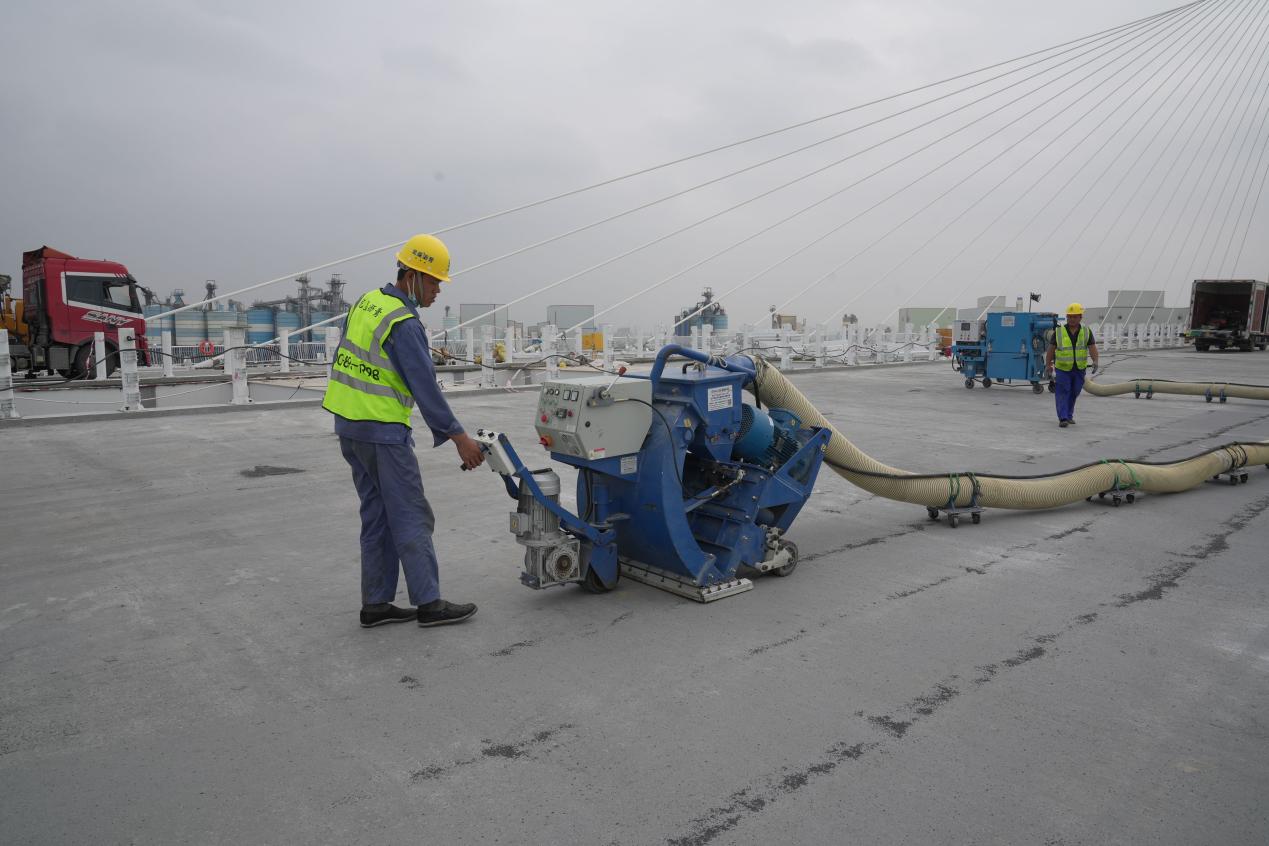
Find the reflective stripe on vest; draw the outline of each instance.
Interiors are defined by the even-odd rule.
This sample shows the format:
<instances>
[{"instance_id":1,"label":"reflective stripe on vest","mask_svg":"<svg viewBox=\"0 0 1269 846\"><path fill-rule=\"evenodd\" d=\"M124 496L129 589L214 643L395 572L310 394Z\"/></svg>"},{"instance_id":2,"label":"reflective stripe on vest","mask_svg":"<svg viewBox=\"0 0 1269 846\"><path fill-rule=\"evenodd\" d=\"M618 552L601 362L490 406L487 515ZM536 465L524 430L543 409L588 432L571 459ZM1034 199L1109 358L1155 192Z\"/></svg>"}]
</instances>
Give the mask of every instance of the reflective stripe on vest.
<instances>
[{"instance_id":1,"label":"reflective stripe on vest","mask_svg":"<svg viewBox=\"0 0 1269 846\"><path fill-rule=\"evenodd\" d=\"M414 313L394 297L377 290L363 295L350 311L346 331L338 346L323 404L325 409L350 420L366 420L409 425L410 415L415 403L407 387L383 349L383 342L395 324L415 317Z\"/></svg>"},{"instance_id":2,"label":"reflective stripe on vest","mask_svg":"<svg viewBox=\"0 0 1269 846\"><path fill-rule=\"evenodd\" d=\"M1055 328L1056 355L1054 365L1057 370L1070 371L1075 365L1084 370L1087 365L1088 341L1091 333L1087 327L1081 326L1078 331L1074 346L1072 347L1067 329L1062 326Z\"/></svg>"}]
</instances>

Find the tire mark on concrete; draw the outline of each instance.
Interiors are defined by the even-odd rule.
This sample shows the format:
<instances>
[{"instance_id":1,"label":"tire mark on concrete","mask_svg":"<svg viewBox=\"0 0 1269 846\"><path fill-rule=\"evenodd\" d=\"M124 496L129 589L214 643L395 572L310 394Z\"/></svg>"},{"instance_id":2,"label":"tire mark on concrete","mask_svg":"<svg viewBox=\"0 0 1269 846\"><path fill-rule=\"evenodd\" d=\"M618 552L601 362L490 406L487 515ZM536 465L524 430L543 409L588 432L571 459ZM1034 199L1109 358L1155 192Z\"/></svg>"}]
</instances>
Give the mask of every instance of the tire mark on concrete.
<instances>
[{"instance_id":1,"label":"tire mark on concrete","mask_svg":"<svg viewBox=\"0 0 1269 846\"><path fill-rule=\"evenodd\" d=\"M532 754L537 748L546 744L562 732L573 729L575 725L566 723L534 733L530 738L514 743L495 744L487 740L477 756L462 759L445 764L431 765L422 767L409 773L410 781L415 784L442 777L458 769L474 765L486 759L497 758L512 760L536 757Z\"/></svg>"},{"instance_id":2,"label":"tire mark on concrete","mask_svg":"<svg viewBox=\"0 0 1269 846\"><path fill-rule=\"evenodd\" d=\"M786 645L801 639L807 635L807 629L801 629L795 634L783 639L749 649L747 653L751 656L763 653L771 649Z\"/></svg>"},{"instance_id":3,"label":"tire mark on concrete","mask_svg":"<svg viewBox=\"0 0 1269 846\"><path fill-rule=\"evenodd\" d=\"M918 532L924 531L927 525L923 523L910 524L905 528L886 535L877 536L845 544L837 547L801 555L799 560L804 563L832 555L857 549L880 544Z\"/></svg>"},{"instance_id":4,"label":"tire mark on concrete","mask_svg":"<svg viewBox=\"0 0 1269 846\"><path fill-rule=\"evenodd\" d=\"M816 761L799 769L784 767L729 796L725 803L688 822L686 833L666 839L667 846L704 846L808 784L814 779L831 773L846 762L856 760L888 743L902 740L918 722L929 717L961 695L958 675L949 675L935 684L928 692L914 697L888 713L870 715L858 710L855 714L886 735L886 739L870 742L840 741L828 747ZM1230 537L1243 529L1269 508L1269 495L1248 505L1222 524L1222 531L1214 533L1188 553L1184 563L1160 570L1148 578L1149 588L1138 593L1121 595L1110 607L1124 607L1145 599L1159 599L1168 590L1179 586L1177 580L1203 560L1228 550ZM1065 634L1104 618L1104 612L1093 611L1074 616L1060 631L1032 636L1011 655L991 663L975 666L977 675L969 681L977 690L1010 672L1052 654L1052 646Z\"/></svg>"},{"instance_id":5,"label":"tire mark on concrete","mask_svg":"<svg viewBox=\"0 0 1269 846\"><path fill-rule=\"evenodd\" d=\"M1204 435L1149 449L1142 453L1140 458L1146 458L1167 451L1208 441L1213 438L1227 433L1235 429L1241 428L1263 420L1269 418L1269 414L1261 414L1248 419L1215 429Z\"/></svg>"},{"instance_id":6,"label":"tire mark on concrete","mask_svg":"<svg viewBox=\"0 0 1269 846\"><path fill-rule=\"evenodd\" d=\"M1045 537L1045 541L1055 541L1064 539L1078 533L1089 533L1090 527L1096 522L1097 518L1095 517L1081 524Z\"/></svg>"},{"instance_id":7,"label":"tire mark on concrete","mask_svg":"<svg viewBox=\"0 0 1269 846\"><path fill-rule=\"evenodd\" d=\"M1208 535L1205 539L1180 557L1179 562L1160 569L1148 577L1148 588L1132 593L1120 594L1112 605L1116 607L1125 607L1143 601L1162 599L1166 592L1178 587L1180 579L1209 557L1226 552L1229 548L1229 538L1246 527L1253 520L1269 509L1269 495L1247 505L1232 517L1221 523L1222 530Z\"/></svg>"},{"instance_id":8,"label":"tire mark on concrete","mask_svg":"<svg viewBox=\"0 0 1269 846\"><path fill-rule=\"evenodd\" d=\"M1015 553L1032 549L1039 544L1035 541L1008 547L996 557L977 566L961 566L963 572L945 576L931 582L890 594L884 597L888 600L902 599L923 592L968 575L985 575L987 570L1010 559Z\"/></svg>"}]
</instances>

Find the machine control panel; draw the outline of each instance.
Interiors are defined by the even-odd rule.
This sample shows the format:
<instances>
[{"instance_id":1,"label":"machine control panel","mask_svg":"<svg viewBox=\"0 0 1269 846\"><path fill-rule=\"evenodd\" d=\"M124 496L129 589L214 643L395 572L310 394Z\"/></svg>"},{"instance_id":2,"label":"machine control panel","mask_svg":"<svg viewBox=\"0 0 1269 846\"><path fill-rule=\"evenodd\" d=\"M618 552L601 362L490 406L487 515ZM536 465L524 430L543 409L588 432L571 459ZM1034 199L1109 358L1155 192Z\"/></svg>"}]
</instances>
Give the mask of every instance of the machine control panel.
<instances>
[{"instance_id":1,"label":"machine control panel","mask_svg":"<svg viewBox=\"0 0 1269 846\"><path fill-rule=\"evenodd\" d=\"M652 422L650 404L652 400L652 386L650 380L630 377L595 376L578 379L548 381L542 386L534 423L543 446L554 452L589 460L634 454L640 450Z\"/></svg>"},{"instance_id":2,"label":"machine control panel","mask_svg":"<svg viewBox=\"0 0 1269 846\"><path fill-rule=\"evenodd\" d=\"M953 339L954 343L976 343L986 337L986 320L959 320L954 323L954 332Z\"/></svg>"}]
</instances>

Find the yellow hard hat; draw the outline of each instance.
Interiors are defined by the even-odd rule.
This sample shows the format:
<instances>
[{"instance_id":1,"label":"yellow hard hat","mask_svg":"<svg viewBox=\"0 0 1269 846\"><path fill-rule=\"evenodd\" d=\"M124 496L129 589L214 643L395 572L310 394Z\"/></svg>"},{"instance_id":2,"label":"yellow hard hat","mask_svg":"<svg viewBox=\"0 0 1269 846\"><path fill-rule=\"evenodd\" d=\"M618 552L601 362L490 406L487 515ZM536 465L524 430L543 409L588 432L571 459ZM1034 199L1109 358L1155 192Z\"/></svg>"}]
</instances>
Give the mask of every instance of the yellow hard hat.
<instances>
[{"instance_id":1,"label":"yellow hard hat","mask_svg":"<svg viewBox=\"0 0 1269 846\"><path fill-rule=\"evenodd\" d=\"M409 239L398 253L396 257L399 263L411 269L425 273L443 282L450 281L449 272L451 260L448 249L439 238L428 234L419 234Z\"/></svg>"},{"instance_id":2,"label":"yellow hard hat","mask_svg":"<svg viewBox=\"0 0 1269 846\"><path fill-rule=\"evenodd\" d=\"M1084 308L1080 302L1072 302L1067 308L1066 313L1069 315L1084 315Z\"/></svg>"}]
</instances>

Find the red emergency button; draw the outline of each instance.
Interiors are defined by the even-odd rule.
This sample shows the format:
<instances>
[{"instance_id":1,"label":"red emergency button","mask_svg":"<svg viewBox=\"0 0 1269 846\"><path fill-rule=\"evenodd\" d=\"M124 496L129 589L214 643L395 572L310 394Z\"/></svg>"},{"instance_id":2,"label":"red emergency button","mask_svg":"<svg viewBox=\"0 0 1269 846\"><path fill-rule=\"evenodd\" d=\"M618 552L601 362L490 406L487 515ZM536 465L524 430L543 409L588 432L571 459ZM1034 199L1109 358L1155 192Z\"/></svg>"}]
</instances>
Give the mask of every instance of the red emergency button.
<instances>
[{"instance_id":1,"label":"red emergency button","mask_svg":"<svg viewBox=\"0 0 1269 846\"><path fill-rule=\"evenodd\" d=\"M540 420L544 423L548 422L549 417L545 414L542 414Z\"/></svg>"}]
</instances>

